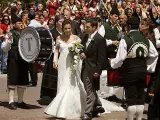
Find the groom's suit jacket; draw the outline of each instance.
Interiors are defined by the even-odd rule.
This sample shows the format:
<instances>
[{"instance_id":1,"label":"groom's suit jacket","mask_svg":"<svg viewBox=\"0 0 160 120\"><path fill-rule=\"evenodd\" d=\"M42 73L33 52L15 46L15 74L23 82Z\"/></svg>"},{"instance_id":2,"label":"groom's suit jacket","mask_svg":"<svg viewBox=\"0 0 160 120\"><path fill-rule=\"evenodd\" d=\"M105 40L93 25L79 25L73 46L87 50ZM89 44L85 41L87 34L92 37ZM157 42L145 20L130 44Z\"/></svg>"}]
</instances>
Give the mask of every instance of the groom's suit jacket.
<instances>
[{"instance_id":1,"label":"groom's suit jacket","mask_svg":"<svg viewBox=\"0 0 160 120\"><path fill-rule=\"evenodd\" d=\"M107 51L106 42L104 38L98 33L96 33L92 39L92 40L89 44L87 48L86 47L86 42L88 41L88 37L90 36L86 35L82 38L82 43L84 46L84 52L86 56L86 59L83 60L82 67L82 75L84 75L88 77L90 78L88 79L93 79L93 75L94 73L98 73L100 76L102 71L105 67L106 69L107 63ZM97 90L99 88L98 86ZM97 85L97 82L96 83Z\"/></svg>"}]
</instances>

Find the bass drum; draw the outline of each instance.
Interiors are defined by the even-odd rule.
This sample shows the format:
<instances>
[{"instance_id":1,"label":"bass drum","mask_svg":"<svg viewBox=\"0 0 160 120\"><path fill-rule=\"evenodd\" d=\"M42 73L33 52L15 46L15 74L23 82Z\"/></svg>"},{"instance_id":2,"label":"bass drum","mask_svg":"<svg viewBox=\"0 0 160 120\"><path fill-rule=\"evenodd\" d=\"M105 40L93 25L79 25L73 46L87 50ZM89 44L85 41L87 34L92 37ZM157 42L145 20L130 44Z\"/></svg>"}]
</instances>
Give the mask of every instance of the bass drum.
<instances>
[{"instance_id":1,"label":"bass drum","mask_svg":"<svg viewBox=\"0 0 160 120\"><path fill-rule=\"evenodd\" d=\"M45 29L47 28L39 27L35 28L31 27L28 27L24 29L21 34L20 37L18 45L19 52L21 56L25 61L30 62L35 62L33 61L42 62L48 60L52 54L53 50L52 51L54 43L52 35L49 30Z\"/></svg>"}]
</instances>

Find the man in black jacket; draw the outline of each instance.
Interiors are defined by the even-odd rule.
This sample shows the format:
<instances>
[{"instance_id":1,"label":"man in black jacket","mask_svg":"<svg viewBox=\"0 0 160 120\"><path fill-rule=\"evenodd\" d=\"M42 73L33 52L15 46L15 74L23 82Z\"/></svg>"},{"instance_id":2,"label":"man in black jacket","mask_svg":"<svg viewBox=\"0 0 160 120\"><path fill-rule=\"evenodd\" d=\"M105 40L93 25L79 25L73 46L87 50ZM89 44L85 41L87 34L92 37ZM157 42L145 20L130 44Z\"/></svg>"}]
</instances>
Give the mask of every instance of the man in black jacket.
<instances>
[{"instance_id":1,"label":"man in black jacket","mask_svg":"<svg viewBox=\"0 0 160 120\"><path fill-rule=\"evenodd\" d=\"M82 54L81 54L84 60L83 59L82 68L81 77L84 84L85 89L87 93L87 98L86 103L87 103L85 111L85 113L82 119L85 120L91 120L93 116L99 114L97 113L101 113L105 112L104 108L103 108L101 103L96 92L96 90L99 90L99 84L100 80L99 78L101 74L103 67L105 61L106 63L106 42L104 38L98 33L97 32L98 23L92 19L91 19L87 21L85 27L85 32L88 34L82 39L82 43L84 46L84 50Z\"/></svg>"}]
</instances>

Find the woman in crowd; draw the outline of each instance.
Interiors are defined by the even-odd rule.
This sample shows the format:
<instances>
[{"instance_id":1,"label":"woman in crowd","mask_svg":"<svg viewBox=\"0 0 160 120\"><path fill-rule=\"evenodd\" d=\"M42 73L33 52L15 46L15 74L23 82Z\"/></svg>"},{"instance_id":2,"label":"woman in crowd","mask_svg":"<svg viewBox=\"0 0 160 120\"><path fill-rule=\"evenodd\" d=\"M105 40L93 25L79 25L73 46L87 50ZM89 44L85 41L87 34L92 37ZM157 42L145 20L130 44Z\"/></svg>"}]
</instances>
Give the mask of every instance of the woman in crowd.
<instances>
[{"instance_id":1,"label":"woman in crowd","mask_svg":"<svg viewBox=\"0 0 160 120\"><path fill-rule=\"evenodd\" d=\"M45 19L43 14L40 14L39 17L39 21L43 28L44 27L48 29L48 26L46 21L45 23Z\"/></svg>"},{"instance_id":2,"label":"woman in crowd","mask_svg":"<svg viewBox=\"0 0 160 120\"><path fill-rule=\"evenodd\" d=\"M42 80L40 96L40 102L38 103L43 104L49 105L48 104L55 98L57 91L57 70L53 68L53 58L54 54L53 54L50 59L45 62L45 66L44 67ZM55 22L53 22L57 25L52 29L51 27L50 31L51 31L54 42L54 43L56 42L56 38L61 35L62 35L62 23L64 20L64 16L62 15L58 15L56 16L55 17ZM50 27L52 23L51 21L53 20L49 20L48 22L48 26Z\"/></svg>"}]
</instances>

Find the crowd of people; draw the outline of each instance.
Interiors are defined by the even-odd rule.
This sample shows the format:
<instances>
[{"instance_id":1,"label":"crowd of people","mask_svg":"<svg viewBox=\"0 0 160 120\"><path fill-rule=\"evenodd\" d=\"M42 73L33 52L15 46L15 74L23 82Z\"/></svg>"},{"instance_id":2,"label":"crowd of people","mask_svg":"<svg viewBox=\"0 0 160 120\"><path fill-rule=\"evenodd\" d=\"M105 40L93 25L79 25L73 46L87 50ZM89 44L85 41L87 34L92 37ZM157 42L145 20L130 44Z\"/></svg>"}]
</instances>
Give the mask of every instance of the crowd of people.
<instances>
[{"instance_id":1,"label":"crowd of people","mask_svg":"<svg viewBox=\"0 0 160 120\"><path fill-rule=\"evenodd\" d=\"M18 50L18 42L20 38L21 31L28 27L42 27L50 31L52 35L54 43L55 43L53 53L49 60L46 60L43 69L43 74L40 95L40 104L48 105L44 112L55 117L69 119L81 118L83 120L90 120L100 113L104 113L110 111L123 111L124 109L116 105L108 103L109 101L99 98L96 91L100 89L100 77L103 70L107 70L109 76L113 69L120 71L123 76L124 83L123 84L125 96L125 102L127 106L127 120L134 120L135 116L137 120L142 120L145 102L149 103L148 112L148 120L159 120L160 118L159 90L160 86L159 73L159 54L158 56L160 45L160 17L160 11L159 6L160 2L157 0L150 1L144 0L100 0L102 1L94 0L87 1L83 0L49 0L44 3L32 1L23 7L22 1L16 1L10 4L5 10L0 12L0 31L1 59L1 69L2 73L7 73L7 83L9 99L9 109L16 110L18 106L19 108L30 109L29 108L23 99L24 93L27 86L37 86L37 77L38 67L36 63L29 63L22 59ZM71 70L72 61L68 48L72 46L77 42L81 42L85 49L81 53L82 62L80 62L75 71ZM18 99L18 103L15 105L14 96L17 87ZM112 94L108 99L109 100L114 99L116 95ZM147 76L150 76L149 84L146 85ZM147 86L147 92L143 91ZM29 73L31 79L29 82ZM111 77L105 76L105 79ZM6 68L5 72L2 71Z\"/></svg>"}]
</instances>

